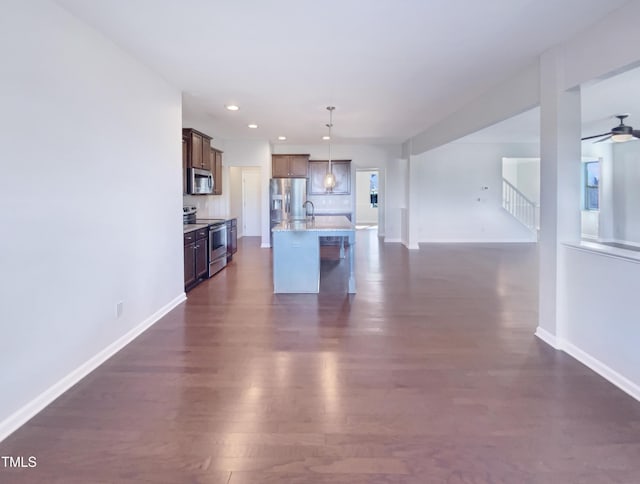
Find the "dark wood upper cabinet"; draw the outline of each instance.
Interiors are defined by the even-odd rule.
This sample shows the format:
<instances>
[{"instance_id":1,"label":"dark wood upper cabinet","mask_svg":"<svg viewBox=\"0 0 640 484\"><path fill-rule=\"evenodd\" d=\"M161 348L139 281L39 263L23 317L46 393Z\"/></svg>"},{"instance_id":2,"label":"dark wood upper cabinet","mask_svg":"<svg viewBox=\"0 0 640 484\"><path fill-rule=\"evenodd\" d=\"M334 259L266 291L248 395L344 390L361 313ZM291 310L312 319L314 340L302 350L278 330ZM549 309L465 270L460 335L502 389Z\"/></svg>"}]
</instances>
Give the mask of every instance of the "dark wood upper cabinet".
<instances>
[{"instance_id":1,"label":"dark wood upper cabinet","mask_svg":"<svg viewBox=\"0 0 640 484\"><path fill-rule=\"evenodd\" d=\"M187 162L186 164L188 168L197 168L211 171L211 161L210 150L211 138L205 134L190 128L183 128L183 139L186 139L186 154Z\"/></svg>"},{"instance_id":2,"label":"dark wood upper cabinet","mask_svg":"<svg viewBox=\"0 0 640 484\"><path fill-rule=\"evenodd\" d=\"M308 186L308 195L322 195L327 194L324 185L324 178L327 172L328 166L328 161L315 161L313 160L309 162L309 167L308 171L309 175Z\"/></svg>"},{"instance_id":3,"label":"dark wood upper cabinet","mask_svg":"<svg viewBox=\"0 0 640 484\"><path fill-rule=\"evenodd\" d=\"M183 188L183 193L186 194L188 189L187 184L187 173L188 161L187 146L188 146L186 137L183 133L182 140L182 166Z\"/></svg>"},{"instance_id":4,"label":"dark wood upper cabinet","mask_svg":"<svg viewBox=\"0 0 640 484\"><path fill-rule=\"evenodd\" d=\"M309 155L290 155L289 158L289 164L290 176L295 177L308 177L308 169Z\"/></svg>"},{"instance_id":5,"label":"dark wood upper cabinet","mask_svg":"<svg viewBox=\"0 0 640 484\"><path fill-rule=\"evenodd\" d=\"M211 139L203 138L202 143L202 164L201 168L208 171L212 171L213 165L213 159L211 151Z\"/></svg>"},{"instance_id":6,"label":"dark wood upper cabinet","mask_svg":"<svg viewBox=\"0 0 640 484\"><path fill-rule=\"evenodd\" d=\"M295 154L293 155L272 155L272 177L275 178L300 177L308 177L309 154Z\"/></svg>"},{"instance_id":7,"label":"dark wood upper cabinet","mask_svg":"<svg viewBox=\"0 0 640 484\"><path fill-rule=\"evenodd\" d=\"M350 161L344 160L338 160L332 163L332 171L336 180L336 184L331 193L338 195L343 194L348 196L351 192L351 165Z\"/></svg>"},{"instance_id":8,"label":"dark wood upper cabinet","mask_svg":"<svg viewBox=\"0 0 640 484\"><path fill-rule=\"evenodd\" d=\"M332 172L336 179L336 185L332 191L326 191L324 185L324 178L328 171L328 160L309 160L309 174L308 191L310 195L346 195L350 194L351 182L351 164L350 160L332 160Z\"/></svg>"},{"instance_id":9,"label":"dark wood upper cabinet","mask_svg":"<svg viewBox=\"0 0 640 484\"><path fill-rule=\"evenodd\" d=\"M214 148L211 148L212 170L214 177L214 195L222 195L222 154L223 152Z\"/></svg>"},{"instance_id":10,"label":"dark wood upper cabinet","mask_svg":"<svg viewBox=\"0 0 640 484\"><path fill-rule=\"evenodd\" d=\"M286 156L272 155L272 177L276 178L289 177L289 164L288 157Z\"/></svg>"}]
</instances>

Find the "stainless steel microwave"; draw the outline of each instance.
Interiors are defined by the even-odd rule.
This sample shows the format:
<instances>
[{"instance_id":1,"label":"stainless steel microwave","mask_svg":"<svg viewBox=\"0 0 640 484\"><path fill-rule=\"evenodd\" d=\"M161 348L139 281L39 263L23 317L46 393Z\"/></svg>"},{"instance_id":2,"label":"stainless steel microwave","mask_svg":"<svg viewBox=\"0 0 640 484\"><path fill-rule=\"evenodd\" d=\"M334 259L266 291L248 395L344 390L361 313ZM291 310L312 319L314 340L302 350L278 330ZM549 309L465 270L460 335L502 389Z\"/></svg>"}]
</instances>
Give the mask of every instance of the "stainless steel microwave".
<instances>
[{"instance_id":1,"label":"stainless steel microwave","mask_svg":"<svg viewBox=\"0 0 640 484\"><path fill-rule=\"evenodd\" d=\"M188 168L188 194L213 194L214 190L214 182L213 175L210 171L194 168Z\"/></svg>"}]
</instances>

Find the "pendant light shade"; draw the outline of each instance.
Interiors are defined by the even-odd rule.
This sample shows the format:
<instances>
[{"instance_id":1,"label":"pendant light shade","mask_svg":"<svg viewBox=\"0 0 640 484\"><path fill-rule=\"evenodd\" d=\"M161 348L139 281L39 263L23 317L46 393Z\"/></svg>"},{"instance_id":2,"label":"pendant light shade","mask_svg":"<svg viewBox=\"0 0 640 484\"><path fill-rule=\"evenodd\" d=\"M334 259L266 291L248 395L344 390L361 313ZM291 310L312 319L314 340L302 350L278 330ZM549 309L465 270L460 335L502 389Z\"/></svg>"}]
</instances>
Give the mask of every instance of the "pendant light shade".
<instances>
[{"instance_id":1,"label":"pendant light shade","mask_svg":"<svg viewBox=\"0 0 640 484\"><path fill-rule=\"evenodd\" d=\"M329 143L329 148L328 169L324 179L324 186L326 191L332 191L336 184L336 180L334 175L332 172L331 144L331 132L333 124L332 121L332 114L336 107L330 106L326 108L329 112L329 122L326 126L328 127L329 131L328 135Z\"/></svg>"}]
</instances>

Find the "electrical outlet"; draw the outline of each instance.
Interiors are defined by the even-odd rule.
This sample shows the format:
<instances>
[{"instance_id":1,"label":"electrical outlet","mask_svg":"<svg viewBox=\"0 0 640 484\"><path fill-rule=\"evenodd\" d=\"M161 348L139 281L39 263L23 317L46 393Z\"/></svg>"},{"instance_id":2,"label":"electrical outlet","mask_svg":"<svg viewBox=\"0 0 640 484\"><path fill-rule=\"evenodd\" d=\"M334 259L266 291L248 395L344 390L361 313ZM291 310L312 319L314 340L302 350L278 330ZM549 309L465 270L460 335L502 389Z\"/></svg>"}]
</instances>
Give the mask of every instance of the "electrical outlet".
<instances>
[{"instance_id":1,"label":"electrical outlet","mask_svg":"<svg viewBox=\"0 0 640 484\"><path fill-rule=\"evenodd\" d=\"M119 318L122 316L124 308L124 301L118 301L116 305L116 317Z\"/></svg>"}]
</instances>

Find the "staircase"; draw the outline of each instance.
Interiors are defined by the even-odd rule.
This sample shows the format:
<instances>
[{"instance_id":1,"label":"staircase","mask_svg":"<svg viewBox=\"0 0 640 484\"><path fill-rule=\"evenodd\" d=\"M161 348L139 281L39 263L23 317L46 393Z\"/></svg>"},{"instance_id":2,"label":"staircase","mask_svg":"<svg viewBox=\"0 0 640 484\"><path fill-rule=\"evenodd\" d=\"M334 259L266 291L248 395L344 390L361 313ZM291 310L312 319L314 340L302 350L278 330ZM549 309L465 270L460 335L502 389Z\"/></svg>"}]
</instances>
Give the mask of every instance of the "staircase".
<instances>
[{"instance_id":1,"label":"staircase","mask_svg":"<svg viewBox=\"0 0 640 484\"><path fill-rule=\"evenodd\" d=\"M538 206L528 198L507 180L503 178L503 208L521 223L536 234L538 230Z\"/></svg>"}]
</instances>

